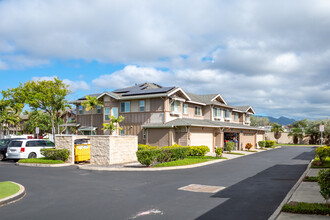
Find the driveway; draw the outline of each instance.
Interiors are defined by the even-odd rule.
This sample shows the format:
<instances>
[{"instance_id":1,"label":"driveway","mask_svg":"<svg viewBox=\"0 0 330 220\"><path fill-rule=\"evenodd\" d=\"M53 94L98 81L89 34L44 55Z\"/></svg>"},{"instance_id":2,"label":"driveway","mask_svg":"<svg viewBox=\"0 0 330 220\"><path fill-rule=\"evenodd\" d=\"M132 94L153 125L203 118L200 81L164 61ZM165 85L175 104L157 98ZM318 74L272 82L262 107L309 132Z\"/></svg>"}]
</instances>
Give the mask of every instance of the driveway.
<instances>
[{"instance_id":1,"label":"driveway","mask_svg":"<svg viewBox=\"0 0 330 220\"><path fill-rule=\"evenodd\" d=\"M0 219L78 219L212 219L268 219L278 206L305 170L309 162L314 156L314 148L308 147L284 147L282 148L251 155L216 164L191 169L153 172L115 172L79 170L75 167L51 168L22 167L9 163L0 163L0 181L12 181L20 183L25 186L27 194L21 201L0 208ZM182 191L177 189L190 184L198 184L214 186L222 186L226 188L216 193L209 193Z\"/></svg>"}]
</instances>

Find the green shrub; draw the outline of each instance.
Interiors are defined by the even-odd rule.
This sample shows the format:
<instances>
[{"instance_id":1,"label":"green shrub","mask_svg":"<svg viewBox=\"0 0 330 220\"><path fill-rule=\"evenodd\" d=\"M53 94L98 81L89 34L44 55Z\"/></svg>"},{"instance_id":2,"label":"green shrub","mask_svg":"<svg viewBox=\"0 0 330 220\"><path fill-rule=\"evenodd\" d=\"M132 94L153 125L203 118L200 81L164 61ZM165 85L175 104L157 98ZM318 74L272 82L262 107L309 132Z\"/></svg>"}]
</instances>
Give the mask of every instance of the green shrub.
<instances>
[{"instance_id":1,"label":"green shrub","mask_svg":"<svg viewBox=\"0 0 330 220\"><path fill-rule=\"evenodd\" d=\"M293 202L291 201L290 203L286 204L282 207L282 211L284 212L297 213L302 214L306 214L329 215L330 213L330 207L328 204L318 203L313 203L297 202Z\"/></svg>"},{"instance_id":2,"label":"green shrub","mask_svg":"<svg viewBox=\"0 0 330 220\"><path fill-rule=\"evenodd\" d=\"M264 148L266 146L266 142L264 141L259 141L258 143L259 147Z\"/></svg>"},{"instance_id":3,"label":"green shrub","mask_svg":"<svg viewBox=\"0 0 330 220\"><path fill-rule=\"evenodd\" d=\"M164 149L170 149L175 148L179 148L184 147L178 144L173 144L175 145L167 146L161 147Z\"/></svg>"},{"instance_id":4,"label":"green shrub","mask_svg":"<svg viewBox=\"0 0 330 220\"><path fill-rule=\"evenodd\" d=\"M157 150L140 150L136 152L137 158L138 160L141 164L146 166L149 167L149 166L154 164L157 160L157 155L159 154L160 150L156 149Z\"/></svg>"},{"instance_id":5,"label":"green shrub","mask_svg":"<svg viewBox=\"0 0 330 220\"><path fill-rule=\"evenodd\" d=\"M228 142L227 141L225 150L231 152L234 148L234 142Z\"/></svg>"},{"instance_id":6,"label":"green shrub","mask_svg":"<svg viewBox=\"0 0 330 220\"><path fill-rule=\"evenodd\" d=\"M137 157L139 162L143 165L148 166L153 165L157 163L161 163L178 160L183 159L189 155L190 149L189 147L172 147L168 146L163 148L151 150L141 150L136 152Z\"/></svg>"},{"instance_id":7,"label":"green shrub","mask_svg":"<svg viewBox=\"0 0 330 220\"><path fill-rule=\"evenodd\" d=\"M160 148L158 146L154 146L141 144L138 144L138 151L143 150L154 150Z\"/></svg>"},{"instance_id":8,"label":"green shrub","mask_svg":"<svg viewBox=\"0 0 330 220\"><path fill-rule=\"evenodd\" d=\"M315 151L316 154L322 164L323 164L326 158L329 157L330 157L330 147L324 146L320 147L318 147Z\"/></svg>"},{"instance_id":9,"label":"green shrub","mask_svg":"<svg viewBox=\"0 0 330 220\"><path fill-rule=\"evenodd\" d=\"M318 174L318 183L320 187L320 192L322 196L323 196L327 203L330 197L330 169L326 169L324 170L320 170Z\"/></svg>"},{"instance_id":10,"label":"green shrub","mask_svg":"<svg viewBox=\"0 0 330 220\"><path fill-rule=\"evenodd\" d=\"M40 151L43 156L48 159L55 160L59 160L66 161L68 158L70 154L70 151L66 149L41 149Z\"/></svg>"},{"instance_id":11,"label":"green shrub","mask_svg":"<svg viewBox=\"0 0 330 220\"><path fill-rule=\"evenodd\" d=\"M266 142L266 143L265 147L268 148L274 147L273 146L277 143L274 141L268 140L264 142Z\"/></svg>"},{"instance_id":12,"label":"green shrub","mask_svg":"<svg viewBox=\"0 0 330 220\"><path fill-rule=\"evenodd\" d=\"M248 151L249 150L254 146L250 143L247 143L245 147Z\"/></svg>"},{"instance_id":13,"label":"green shrub","mask_svg":"<svg viewBox=\"0 0 330 220\"><path fill-rule=\"evenodd\" d=\"M217 157L221 157L222 155L222 150L223 152L222 148L216 148L215 152Z\"/></svg>"},{"instance_id":14,"label":"green shrub","mask_svg":"<svg viewBox=\"0 0 330 220\"><path fill-rule=\"evenodd\" d=\"M189 155L192 156L205 156L206 153L210 151L209 147L207 146L202 145L200 146L189 146L190 150L190 151Z\"/></svg>"}]
</instances>

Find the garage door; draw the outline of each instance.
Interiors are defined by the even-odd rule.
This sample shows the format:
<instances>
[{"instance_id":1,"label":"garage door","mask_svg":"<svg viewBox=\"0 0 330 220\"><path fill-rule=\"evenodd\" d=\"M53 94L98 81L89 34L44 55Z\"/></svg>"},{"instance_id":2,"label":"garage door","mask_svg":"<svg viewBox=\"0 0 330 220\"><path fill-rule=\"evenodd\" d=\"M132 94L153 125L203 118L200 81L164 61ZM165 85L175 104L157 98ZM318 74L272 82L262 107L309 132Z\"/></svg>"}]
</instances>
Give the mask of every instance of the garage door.
<instances>
[{"instance_id":1,"label":"garage door","mask_svg":"<svg viewBox=\"0 0 330 220\"><path fill-rule=\"evenodd\" d=\"M195 132L190 134L190 145L193 146L205 145L208 146L212 151L213 145L213 133L195 133Z\"/></svg>"},{"instance_id":2,"label":"garage door","mask_svg":"<svg viewBox=\"0 0 330 220\"><path fill-rule=\"evenodd\" d=\"M263 134L257 134L257 145L259 141L263 141ZM258 145L258 147L259 147L259 146Z\"/></svg>"}]
</instances>

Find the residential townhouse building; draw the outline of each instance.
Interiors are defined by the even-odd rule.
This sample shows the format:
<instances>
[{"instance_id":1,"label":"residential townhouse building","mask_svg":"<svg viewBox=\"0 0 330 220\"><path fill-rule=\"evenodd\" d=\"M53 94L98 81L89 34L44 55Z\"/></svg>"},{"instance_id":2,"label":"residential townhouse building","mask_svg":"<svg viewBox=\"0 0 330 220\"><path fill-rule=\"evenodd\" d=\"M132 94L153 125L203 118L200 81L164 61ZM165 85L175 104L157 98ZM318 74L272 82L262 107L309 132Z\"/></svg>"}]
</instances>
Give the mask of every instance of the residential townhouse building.
<instances>
[{"instance_id":1,"label":"residential townhouse building","mask_svg":"<svg viewBox=\"0 0 330 220\"><path fill-rule=\"evenodd\" d=\"M186 145L207 145L213 152L216 147L224 147L227 141L235 142L235 149L243 149L247 143L252 143L255 148L259 140L264 140L264 131L255 127L250 126L250 116L255 113L251 106L229 106L220 94L199 95L186 92L181 88L177 87L165 87L152 83L146 83L102 93L89 95L94 96L104 103L104 107L98 107L94 110L86 111L81 103L86 101L86 96L72 102L77 108L77 120L78 130L84 134L90 134L92 130L97 135L110 134L102 129L104 123L108 123L112 115L116 117L122 115L125 119L119 124L123 129L116 134L125 135L137 135L139 143L162 146L175 144ZM91 125L91 117L93 117L93 125Z\"/></svg>"}]
</instances>

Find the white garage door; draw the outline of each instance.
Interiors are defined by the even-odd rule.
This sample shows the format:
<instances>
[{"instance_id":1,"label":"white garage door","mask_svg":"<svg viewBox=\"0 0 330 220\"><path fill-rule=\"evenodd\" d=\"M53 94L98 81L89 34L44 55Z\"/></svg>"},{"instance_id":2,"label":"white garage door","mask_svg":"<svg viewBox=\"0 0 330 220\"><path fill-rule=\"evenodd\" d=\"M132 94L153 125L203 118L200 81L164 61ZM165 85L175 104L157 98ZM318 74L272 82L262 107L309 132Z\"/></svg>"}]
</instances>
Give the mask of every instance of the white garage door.
<instances>
[{"instance_id":1,"label":"white garage door","mask_svg":"<svg viewBox=\"0 0 330 220\"><path fill-rule=\"evenodd\" d=\"M257 138L256 136L257 140L257 146L259 141L263 141L263 134L257 134ZM259 147L259 146L258 145L258 147Z\"/></svg>"},{"instance_id":2,"label":"white garage door","mask_svg":"<svg viewBox=\"0 0 330 220\"><path fill-rule=\"evenodd\" d=\"M193 146L197 146L204 145L208 146L212 151L213 145L213 133L195 133L195 132L190 134L190 145Z\"/></svg>"}]
</instances>

